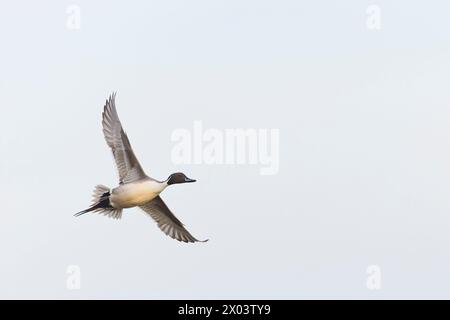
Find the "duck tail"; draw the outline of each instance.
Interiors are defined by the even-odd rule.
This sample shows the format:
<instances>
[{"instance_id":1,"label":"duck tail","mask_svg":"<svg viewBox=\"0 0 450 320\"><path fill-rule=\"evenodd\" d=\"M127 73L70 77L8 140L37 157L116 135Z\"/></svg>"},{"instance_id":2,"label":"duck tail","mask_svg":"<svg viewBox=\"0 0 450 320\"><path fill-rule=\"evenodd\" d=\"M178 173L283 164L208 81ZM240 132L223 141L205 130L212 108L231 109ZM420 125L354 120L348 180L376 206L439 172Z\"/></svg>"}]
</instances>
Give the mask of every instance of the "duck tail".
<instances>
[{"instance_id":1,"label":"duck tail","mask_svg":"<svg viewBox=\"0 0 450 320\"><path fill-rule=\"evenodd\" d=\"M94 203L88 208L73 215L77 217L89 212L97 212L102 213L109 216L117 219L121 217L122 210L112 207L110 201L111 189L103 185L97 185L94 190L92 202Z\"/></svg>"}]
</instances>

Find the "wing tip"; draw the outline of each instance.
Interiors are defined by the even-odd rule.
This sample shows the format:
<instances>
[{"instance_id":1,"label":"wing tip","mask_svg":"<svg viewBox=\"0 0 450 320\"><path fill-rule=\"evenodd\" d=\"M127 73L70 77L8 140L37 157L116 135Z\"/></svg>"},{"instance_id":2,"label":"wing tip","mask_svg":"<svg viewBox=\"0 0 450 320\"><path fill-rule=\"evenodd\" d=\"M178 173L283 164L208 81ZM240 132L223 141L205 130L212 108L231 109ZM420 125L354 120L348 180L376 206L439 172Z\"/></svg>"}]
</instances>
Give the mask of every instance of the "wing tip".
<instances>
[{"instance_id":1,"label":"wing tip","mask_svg":"<svg viewBox=\"0 0 450 320\"><path fill-rule=\"evenodd\" d=\"M173 236L164 232L166 235L167 236L171 238L180 242L189 243L197 243L197 242L201 243L205 243L209 241L209 239L201 240L196 239L196 238L191 235L189 236L191 237L179 237Z\"/></svg>"},{"instance_id":2,"label":"wing tip","mask_svg":"<svg viewBox=\"0 0 450 320\"><path fill-rule=\"evenodd\" d=\"M104 111L106 110L109 105L111 105L115 104L115 100L117 93L117 91L113 91L106 100L105 102Z\"/></svg>"},{"instance_id":3,"label":"wing tip","mask_svg":"<svg viewBox=\"0 0 450 320\"><path fill-rule=\"evenodd\" d=\"M186 243L194 243L198 242L201 243L205 243L209 241L209 239L201 240L195 239L197 238L192 237L192 239L189 239L186 241L179 239L176 240L182 241Z\"/></svg>"}]
</instances>

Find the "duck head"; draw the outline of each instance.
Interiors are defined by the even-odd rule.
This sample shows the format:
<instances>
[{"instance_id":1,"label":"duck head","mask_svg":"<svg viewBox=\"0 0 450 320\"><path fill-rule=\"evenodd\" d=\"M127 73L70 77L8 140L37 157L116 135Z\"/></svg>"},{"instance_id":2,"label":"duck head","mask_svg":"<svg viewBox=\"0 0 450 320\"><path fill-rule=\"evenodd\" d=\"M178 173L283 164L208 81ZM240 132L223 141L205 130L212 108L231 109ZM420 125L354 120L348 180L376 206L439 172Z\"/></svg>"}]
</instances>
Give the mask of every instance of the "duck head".
<instances>
[{"instance_id":1,"label":"duck head","mask_svg":"<svg viewBox=\"0 0 450 320\"><path fill-rule=\"evenodd\" d=\"M196 180L188 178L184 173L178 172L179 173L175 173L171 174L167 180L167 185L178 184L183 183L196 182Z\"/></svg>"}]
</instances>

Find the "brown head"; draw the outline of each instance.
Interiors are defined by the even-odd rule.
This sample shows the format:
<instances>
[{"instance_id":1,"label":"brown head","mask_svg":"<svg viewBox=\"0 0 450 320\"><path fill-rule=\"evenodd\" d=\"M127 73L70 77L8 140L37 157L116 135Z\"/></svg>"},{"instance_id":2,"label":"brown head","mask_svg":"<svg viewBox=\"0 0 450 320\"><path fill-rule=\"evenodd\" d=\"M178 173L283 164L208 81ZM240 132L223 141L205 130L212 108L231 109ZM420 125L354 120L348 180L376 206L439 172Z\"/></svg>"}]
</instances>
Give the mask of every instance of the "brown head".
<instances>
[{"instance_id":1,"label":"brown head","mask_svg":"<svg viewBox=\"0 0 450 320\"><path fill-rule=\"evenodd\" d=\"M196 180L188 178L184 173L178 172L179 173L175 173L171 174L167 180L167 184L169 185L176 184L192 182L196 182Z\"/></svg>"}]
</instances>

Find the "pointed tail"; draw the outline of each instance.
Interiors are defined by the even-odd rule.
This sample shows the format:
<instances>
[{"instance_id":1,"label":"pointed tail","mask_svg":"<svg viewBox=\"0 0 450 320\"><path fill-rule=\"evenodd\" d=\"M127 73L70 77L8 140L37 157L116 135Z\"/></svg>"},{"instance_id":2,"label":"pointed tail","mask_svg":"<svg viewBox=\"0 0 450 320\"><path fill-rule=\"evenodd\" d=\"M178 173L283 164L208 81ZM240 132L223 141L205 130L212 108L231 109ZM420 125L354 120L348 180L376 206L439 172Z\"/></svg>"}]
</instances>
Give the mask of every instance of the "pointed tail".
<instances>
[{"instance_id":1,"label":"pointed tail","mask_svg":"<svg viewBox=\"0 0 450 320\"><path fill-rule=\"evenodd\" d=\"M101 203L94 205L90 207L75 214L73 215L76 217L83 215L83 214L97 210L102 207L99 206L100 204Z\"/></svg>"},{"instance_id":2,"label":"pointed tail","mask_svg":"<svg viewBox=\"0 0 450 320\"><path fill-rule=\"evenodd\" d=\"M95 187L93 195L93 205L88 208L75 214L76 217L80 216L86 213L94 211L113 209L109 201L110 193L110 188L107 187L102 185L99 185Z\"/></svg>"}]
</instances>

